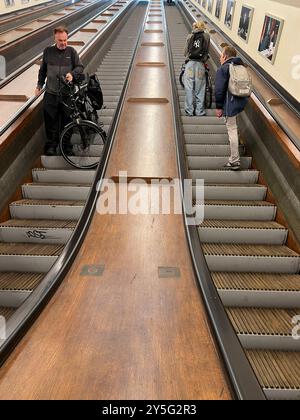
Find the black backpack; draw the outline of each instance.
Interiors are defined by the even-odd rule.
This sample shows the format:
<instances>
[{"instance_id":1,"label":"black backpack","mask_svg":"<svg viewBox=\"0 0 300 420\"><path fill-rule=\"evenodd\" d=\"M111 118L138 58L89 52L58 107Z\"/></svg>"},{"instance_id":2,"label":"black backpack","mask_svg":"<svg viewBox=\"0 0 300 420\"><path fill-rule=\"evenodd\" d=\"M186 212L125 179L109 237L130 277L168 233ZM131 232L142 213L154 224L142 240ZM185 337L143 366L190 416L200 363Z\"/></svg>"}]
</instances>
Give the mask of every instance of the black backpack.
<instances>
[{"instance_id":1,"label":"black backpack","mask_svg":"<svg viewBox=\"0 0 300 420\"><path fill-rule=\"evenodd\" d=\"M92 74L94 75L89 76L89 79L87 87L87 93L89 98L90 98L92 105L95 110L101 110L103 106L103 95L99 80L96 74Z\"/></svg>"},{"instance_id":2,"label":"black backpack","mask_svg":"<svg viewBox=\"0 0 300 420\"><path fill-rule=\"evenodd\" d=\"M192 60L197 60L202 59L205 53L205 39L204 32L200 32L193 34L189 46L189 59Z\"/></svg>"}]
</instances>

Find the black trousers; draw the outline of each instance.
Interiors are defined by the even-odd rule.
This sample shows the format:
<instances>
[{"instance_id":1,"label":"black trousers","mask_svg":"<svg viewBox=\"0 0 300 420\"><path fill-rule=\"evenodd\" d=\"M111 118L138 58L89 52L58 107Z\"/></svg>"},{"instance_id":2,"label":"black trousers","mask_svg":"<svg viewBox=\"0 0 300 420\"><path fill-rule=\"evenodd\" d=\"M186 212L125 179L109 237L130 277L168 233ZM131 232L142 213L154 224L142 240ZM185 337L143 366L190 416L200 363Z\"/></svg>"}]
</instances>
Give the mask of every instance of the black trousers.
<instances>
[{"instance_id":1,"label":"black trousers","mask_svg":"<svg viewBox=\"0 0 300 420\"><path fill-rule=\"evenodd\" d=\"M71 121L68 110L61 101L60 97L46 92L44 96L43 104L44 114L44 118L46 134L47 139L46 148L56 148L59 143L59 137L61 132L67 124Z\"/></svg>"}]
</instances>

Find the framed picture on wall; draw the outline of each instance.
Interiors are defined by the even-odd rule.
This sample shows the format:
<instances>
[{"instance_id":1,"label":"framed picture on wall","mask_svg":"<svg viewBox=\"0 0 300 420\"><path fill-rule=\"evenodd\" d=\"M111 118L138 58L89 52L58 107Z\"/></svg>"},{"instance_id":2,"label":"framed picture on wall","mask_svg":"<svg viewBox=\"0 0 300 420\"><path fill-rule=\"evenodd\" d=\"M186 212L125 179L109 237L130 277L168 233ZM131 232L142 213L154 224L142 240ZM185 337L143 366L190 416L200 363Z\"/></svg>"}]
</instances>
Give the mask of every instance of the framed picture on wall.
<instances>
[{"instance_id":1,"label":"framed picture on wall","mask_svg":"<svg viewBox=\"0 0 300 420\"><path fill-rule=\"evenodd\" d=\"M202 7L206 9L207 5L207 0L202 0Z\"/></svg>"},{"instance_id":2,"label":"framed picture on wall","mask_svg":"<svg viewBox=\"0 0 300 420\"><path fill-rule=\"evenodd\" d=\"M227 4L225 18L225 25L230 29L231 29L233 24L234 14L236 2L235 0L227 0Z\"/></svg>"},{"instance_id":3,"label":"framed picture on wall","mask_svg":"<svg viewBox=\"0 0 300 420\"><path fill-rule=\"evenodd\" d=\"M222 11L223 4L223 0L217 0L216 5L215 16L219 19L221 19Z\"/></svg>"},{"instance_id":4,"label":"framed picture on wall","mask_svg":"<svg viewBox=\"0 0 300 420\"><path fill-rule=\"evenodd\" d=\"M4 0L5 6L7 7L11 7L15 5L15 1L13 0Z\"/></svg>"},{"instance_id":5,"label":"framed picture on wall","mask_svg":"<svg viewBox=\"0 0 300 420\"><path fill-rule=\"evenodd\" d=\"M238 34L241 38L247 42L249 38L251 27L254 11L254 9L250 7L246 6L242 6L240 21L238 30Z\"/></svg>"},{"instance_id":6,"label":"framed picture on wall","mask_svg":"<svg viewBox=\"0 0 300 420\"><path fill-rule=\"evenodd\" d=\"M261 36L258 50L261 54L263 56L273 64L275 61L276 55L278 48L283 27L284 22L282 19L275 17L271 15L266 15L265 18Z\"/></svg>"},{"instance_id":7,"label":"framed picture on wall","mask_svg":"<svg viewBox=\"0 0 300 420\"><path fill-rule=\"evenodd\" d=\"M214 0L208 0L208 12L212 14L213 12Z\"/></svg>"}]
</instances>

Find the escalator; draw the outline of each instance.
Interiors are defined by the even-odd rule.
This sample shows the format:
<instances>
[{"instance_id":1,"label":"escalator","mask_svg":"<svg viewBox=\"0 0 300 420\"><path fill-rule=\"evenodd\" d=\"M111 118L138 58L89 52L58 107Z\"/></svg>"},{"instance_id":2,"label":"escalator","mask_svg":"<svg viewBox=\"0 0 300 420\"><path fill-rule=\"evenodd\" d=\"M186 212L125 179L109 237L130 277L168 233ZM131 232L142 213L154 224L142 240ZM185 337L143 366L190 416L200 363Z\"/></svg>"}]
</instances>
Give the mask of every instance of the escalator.
<instances>
[{"instance_id":1,"label":"escalator","mask_svg":"<svg viewBox=\"0 0 300 420\"><path fill-rule=\"evenodd\" d=\"M8 320L38 286L61 254L74 231L79 220L89 193L96 171L89 171L75 170L66 163L62 156L41 156L41 166L32 170L32 182L22 185L22 199L10 203L10 220L0 224L0 316ZM135 49L141 25L143 21L146 9L145 5L139 5L133 10L111 45L97 70L103 91L105 108L99 112L99 119L104 125L104 129L108 133L117 107Z\"/></svg>"},{"instance_id":2,"label":"escalator","mask_svg":"<svg viewBox=\"0 0 300 420\"><path fill-rule=\"evenodd\" d=\"M205 220L198 228L204 254L213 280L234 329L244 349L263 390L268 398L293 399L300 399L300 340L293 338L293 329L300 314L300 256L287 246L288 229L275 221L277 209L273 203L267 201L267 186L259 184L260 172L253 168L252 156L247 155L245 146L241 145L242 161L242 170L238 172L223 171L223 166L227 163L230 153L229 141L225 122L215 116L215 109L208 110L205 117L185 117L184 105L185 93L179 82L178 78L184 58L183 53L189 29L178 9L174 7L167 7L166 12L173 63L177 84L178 103L180 104L186 163L190 177L194 182L198 179L205 179ZM210 68L215 69L217 64L210 62Z\"/></svg>"}]
</instances>

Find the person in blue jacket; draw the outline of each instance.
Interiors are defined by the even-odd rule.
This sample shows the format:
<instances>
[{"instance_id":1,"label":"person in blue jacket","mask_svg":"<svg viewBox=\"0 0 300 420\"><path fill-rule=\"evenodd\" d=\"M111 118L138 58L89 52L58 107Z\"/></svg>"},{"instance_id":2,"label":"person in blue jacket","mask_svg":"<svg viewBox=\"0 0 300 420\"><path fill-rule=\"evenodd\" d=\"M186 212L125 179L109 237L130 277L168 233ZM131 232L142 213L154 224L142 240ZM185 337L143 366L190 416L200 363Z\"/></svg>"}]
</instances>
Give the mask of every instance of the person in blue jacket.
<instances>
[{"instance_id":1,"label":"person in blue jacket","mask_svg":"<svg viewBox=\"0 0 300 420\"><path fill-rule=\"evenodd\" d=\"M223 50L220 60L221 66L218 70L216 76L215 94L216 98L217 117L220 118L225 117L229 138L231 151L231 155L228 162L225 166L226 169L235 170L240 170L241 162L239 150L239 141L237 120L237 116L242 112L243 112L248 101L248 98L245 98L234 96L229 92L228 88L230 76L229 68L231 63L235 65L244 65L243 61L237 57L237 53L236 49L230 46L226 46Z\"/></svg>"}]
</instances>

